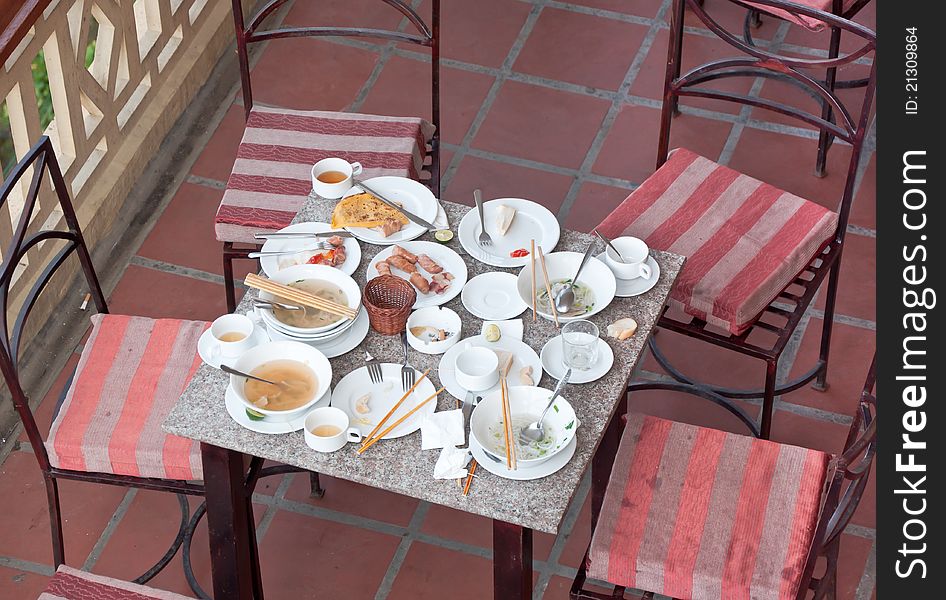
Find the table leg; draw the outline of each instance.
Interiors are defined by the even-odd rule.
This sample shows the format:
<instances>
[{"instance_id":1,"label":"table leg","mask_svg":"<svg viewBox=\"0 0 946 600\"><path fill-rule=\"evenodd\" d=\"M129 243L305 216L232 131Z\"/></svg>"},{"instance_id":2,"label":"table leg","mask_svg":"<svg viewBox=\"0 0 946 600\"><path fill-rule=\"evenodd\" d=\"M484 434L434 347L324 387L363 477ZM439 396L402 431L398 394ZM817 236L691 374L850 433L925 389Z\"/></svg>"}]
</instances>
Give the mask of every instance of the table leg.
<instances>
[{"instance_id":1,"label":"table leg","mask_svg":"<svg viewBox=\"0 0 946 600\"><path fill-rule=\"evenodd\" d=\"M532 529L493 519L494 600L529 600L532 596L533 573L532 566L533 556Z\"/></svg>"},{"instance_id":2,"label":"table leg","mask_svg":"<svg viewBox=\"0 0 946 600\"><path fill-rule=\"evenodd\" d=\"M627 393L619 403L604 433L600 444L592 460L592 488L591 523L593 532L596 525L610 476L614 460L621 438L624 424L622 420L627 412Z\"/></svg>"},{"instance_id":3,"label":"table leg","mask_svg":"<svg viewBox=\"0 0 946 600\"><path fill-rule=\"evenodd\" d=\"M255 537L244 484L245 471L243 454L201 442L201 455L203 467L213 586L213 596L220 599L249 600L254 599L254 591L259 591L258 570L254 559Z\"/></svg>"}]
</instances>

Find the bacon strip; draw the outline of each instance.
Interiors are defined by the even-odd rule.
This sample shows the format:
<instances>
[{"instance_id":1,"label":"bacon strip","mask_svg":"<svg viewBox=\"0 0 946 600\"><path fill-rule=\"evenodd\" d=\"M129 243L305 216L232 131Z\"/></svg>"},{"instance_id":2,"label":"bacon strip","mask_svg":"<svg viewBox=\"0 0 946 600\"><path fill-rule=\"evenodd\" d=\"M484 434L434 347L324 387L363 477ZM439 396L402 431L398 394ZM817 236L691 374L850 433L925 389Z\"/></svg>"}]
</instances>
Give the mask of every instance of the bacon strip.
<instances>
[{"instance_id":1,"label":"bacon strip","mask_svg":"<svg viewBox=\"0 0 946 600\"><path fill-rule=\"evenodd\" d=\"M391 266L407 273L414 273L418 270L415 265L402 256L392 254L386 260Z\"/></svg>"},{"instance_id":2,"label":"bacon strip","mask_svg":"<svg viewBox=\"0 0 946 600\"><path fill-rule=\"evenodd\" d=\"M444 270L441 266L427 255L426 254L422 254L417 257L417 260L420 266L421 267L430 273L435 274L439 273Z\"/></svg>"},{"instance_id":3,"label":"bacon strip","mask_svg":"<svg viewBox=\"0 0 946 600\"><path fill-rule=\"evenodd\" d=\"M393 254L403 257L412 263L418 263L418 256L412 253L404 248L400 246L395 244L393 247Z\"/></svg>"},{"instance_id":4,"label":"bacon strip","mask_svg":"<svg viewBox=\"0 0 946 600\"><path fill-rule=\"evenodd\" d=\"M426 294L430 289L430 283L419 273L415 271L410 276L410 282L421 292Z\"/></svg>"},{"instance_id":5,"label":"bacon strip","mask_svg":"<svg viewBox=\"0 0 946 600\"><path fill-rule=\"evenodd\" d=\"M375 267L380 275L391 275L391 266L385 261L383 260L376 263Z\"/></svg>"}]
</instances>

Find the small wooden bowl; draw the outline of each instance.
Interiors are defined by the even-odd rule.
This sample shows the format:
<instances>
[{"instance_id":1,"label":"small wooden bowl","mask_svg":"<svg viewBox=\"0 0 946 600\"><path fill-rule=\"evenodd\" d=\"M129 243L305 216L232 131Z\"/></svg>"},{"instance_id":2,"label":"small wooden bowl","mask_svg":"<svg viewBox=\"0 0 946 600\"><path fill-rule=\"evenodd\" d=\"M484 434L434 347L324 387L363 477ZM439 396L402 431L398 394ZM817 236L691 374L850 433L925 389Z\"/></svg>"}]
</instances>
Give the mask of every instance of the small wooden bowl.
<instances>
[{"instance_id":1,"label":"small wooden bowl","mask_svg":"<svg viewBox=\"0 0 946 600\"><path fill-rule=\"evenodd\" d=\"M405 280L393 275L383 275L370 280L365 286L363 292L363 302L369 317L369 321L372 328L383 335L395 335L403 331L416 299L416 292L412 284Z\"/></svg>"}]
</instances>

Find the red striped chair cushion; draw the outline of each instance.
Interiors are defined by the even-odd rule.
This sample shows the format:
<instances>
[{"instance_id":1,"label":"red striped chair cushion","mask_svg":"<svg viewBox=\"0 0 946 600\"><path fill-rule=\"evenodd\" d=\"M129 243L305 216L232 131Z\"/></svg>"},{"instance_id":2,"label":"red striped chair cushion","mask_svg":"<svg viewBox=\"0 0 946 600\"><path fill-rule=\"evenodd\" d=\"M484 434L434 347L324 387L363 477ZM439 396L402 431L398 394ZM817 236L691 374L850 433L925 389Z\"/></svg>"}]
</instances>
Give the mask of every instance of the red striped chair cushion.
<instances>
[{"instance_id":1,"label":"red striped chair cushion","mask_svg":"<svg viewBox=\"0 0 946 600\"><path fill-rule=\"evenodd\" d=\"M202 480L202 470L198 443L165 433L161 425L200 364L196 349L199 336L210 325L206 322L99 314L92 316L93 330L84 348L74 377L63 404L53 422L45 445L52 466L63 469L182 480Z\"/></svg>"},{"instance_id":2,"label":"red striped chair cushion","mask_svg":"<svg viewBox=\"0 0 946 600\"><path fill-rule=\"evenodd\" d=\"M631 415L623 435L590 549L588 560L588 576L622 586L650 591L681 599L732 600L794 600L817 522L829 456L816 451L641 415Z\"/></svg>"},{"instance_id":3,"label":"red striped chair cushion","mask_svg":"<svg viewBox=\"0 0 946 600\"><path fill-rule=\"evenodd\" d=\"M688 257L670 295L671 301L689 314L737 335L747 330L760 314L830 240L837 228L838 216L835 212L716 163L685 149L677 149L663 165L613 211L597 228L608 237L630 235L643 239L653 248L670 251Z\"/></svg>"},{"instance_id":4,"label":"red striped chair cushion","mask_svg":"<svg viewBox=\"0 0 946 600\"><path fill-rule=\"evenodd\" d=\"M261 230L277 230L290 224L311 191L311 166L323 158L338 157L363 164L363 178L391 175L420 179L426 155L426 145L434 132L434 127L423 119L334 112L306 111L256 106L251 111L226 190L215 219L216 236L219 241L257 243L252 234Z\"/></svg>"},{"instance_id":5,"label":"red striped chair cushion","mask_svg":"<svg viewBox=\"0 0 946 600\"><path fill-rule=\"evenodd\" d=\"M124 581L98 575L61 565L45 590L39 597L39 600L186 600L188 597L174 593Z\"/></svg>"},{"instance_id":6,"label":"red striped chair cushion","mask_svg":"<svg viewBox=\"0 0 946 600\"><path fill-rule=\"evenodd\" d=\"M753 6L762 12L768 13L791 22L805 27L814 31L819 31L825 28L827 24L823 21L804 15L796 15L782 9L761 5L751 2L747 2L746 4ZM794 3L823 11L832 14L833 0L792 0ZM857 0L843 0L841 15L844 14Z\"/></svg>"}]
</instances>

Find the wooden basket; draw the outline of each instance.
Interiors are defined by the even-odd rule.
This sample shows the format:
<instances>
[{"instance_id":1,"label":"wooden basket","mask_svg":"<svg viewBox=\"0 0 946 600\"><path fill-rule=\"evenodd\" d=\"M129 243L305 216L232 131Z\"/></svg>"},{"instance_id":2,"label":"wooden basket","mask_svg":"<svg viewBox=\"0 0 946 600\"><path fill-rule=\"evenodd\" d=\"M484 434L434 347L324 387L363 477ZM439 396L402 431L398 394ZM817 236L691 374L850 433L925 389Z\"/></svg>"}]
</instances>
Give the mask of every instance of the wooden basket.
<instances>
[{"instance_id":1,"label":"wooden basket","mask_svg":"<svg viewBox=\"0 0 946 600\"><path fill-rule=\"evenodd\" d=\"M363 302L369 317L369 321L372 328L383 335L394 335L403 331L416 299L416 292L412 284L405 280L393 275L382 275L367 282L363 291Z\"/></svg>"}]
</instances>

